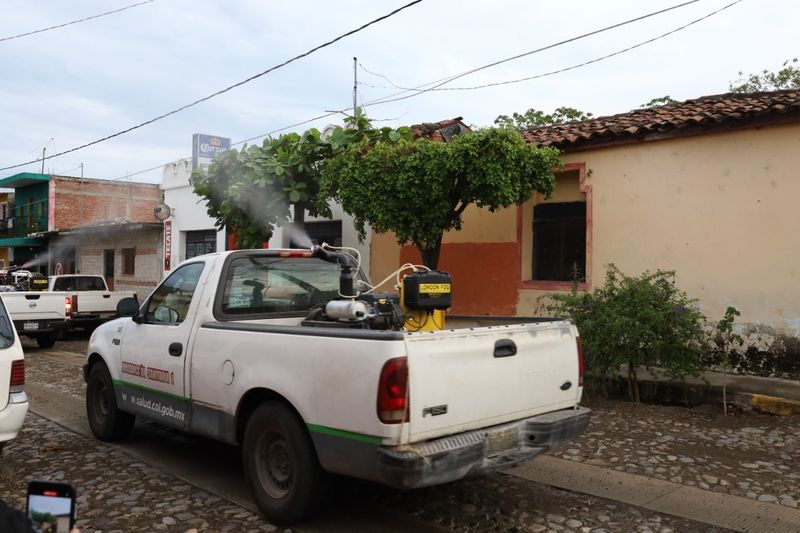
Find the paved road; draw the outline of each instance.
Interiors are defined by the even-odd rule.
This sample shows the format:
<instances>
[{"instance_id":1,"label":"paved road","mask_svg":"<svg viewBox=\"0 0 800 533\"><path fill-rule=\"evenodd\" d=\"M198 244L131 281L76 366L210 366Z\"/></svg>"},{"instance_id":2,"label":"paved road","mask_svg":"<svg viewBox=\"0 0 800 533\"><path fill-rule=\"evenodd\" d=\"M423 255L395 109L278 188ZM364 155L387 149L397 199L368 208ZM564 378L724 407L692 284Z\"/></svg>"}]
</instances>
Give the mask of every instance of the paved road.
<instances>
[{"instance_id":1,"label":"paved road","mask_svg":"<svg viewBox=\"0 0 800 533\"><path fill-rule=\"evenodd\" d=\"M276 527L262 521L243 486L238 449L202 439L190 437L154 425L138 423L130 442L109 447L90 438L83 411L84 386L79 374L86 340L77 340L45 350L26 344L28 383L34 410L18 440L9 445L0 466L0 497L19 503L29 477L72 479L81 490L81 523L83 530L272 531ZM681 518L652 510L638 501L636 506L600 498L611 493L585 494L553 488L559 483L530 481L535 476L500 474L407 493L355 481L340 481L322 517L293 529L299 531L584 531L723 531L719 527ZM563 449L544 461L564 461L601 470L608 468L635 481L645 477L625 473L639 463L625 454L650 458L660 451L666 460L669 452L651 447L657 443L641 438L640 446L627 440L644 428L625 428L626 415L615 413L614 405L596 407L597 420L610 424L603 418L610 415L623 434L615 431L598 435L598 426L574 446ZM793 479L773 462L781 488L773 506L790 507L795 498ZM791 448L797 424L785 426L769 434L772 441ZM669 410L679 432L692 433L685 414L677 416ZM687 474L705 475L676 457L686 480L693 483ZM662 424L665 412L644 412ZM752 478L749 487L763 491L763 485ZM641 474L657 476L655 468L650 473L642 465ZM664 481L672 487L682 488L678 481ZM527 472L538 471L534 461ZM669 445L668 438L657 446ZM742 422L766 421L746 419Z\"/></svg>"}]
</instances>

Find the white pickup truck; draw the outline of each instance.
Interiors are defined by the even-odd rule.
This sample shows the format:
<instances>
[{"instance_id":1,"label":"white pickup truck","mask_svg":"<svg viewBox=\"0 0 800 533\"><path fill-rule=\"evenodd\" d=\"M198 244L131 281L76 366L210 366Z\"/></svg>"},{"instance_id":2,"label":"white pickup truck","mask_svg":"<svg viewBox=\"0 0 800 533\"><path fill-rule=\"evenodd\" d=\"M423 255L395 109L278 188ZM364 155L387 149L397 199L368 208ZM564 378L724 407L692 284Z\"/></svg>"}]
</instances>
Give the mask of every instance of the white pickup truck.
<instances>
[{"instance_id":1,"label":"white pickup truck","mask_svg":"<svg viewBox=\"0 0 800 533\"><path fill-rule=\"evenodd\" d=\"M116 307L120 300L131 297L136 298L136 293L132 291L110 291L103 276L97 275L72 274L53 276L49 277L48 290L52 292L62 292L70 295L72 300L72 311L70 323L70 328L93 328L106 321L116 317Z\"/></svg>"},{"instance_id":2,"label":"white pickup truck","mask_svg":"<svg viewBox=\"0 0 800 533\"><path fill-rule=\"evenodd\" d=\"M229 251L190 259L174 270L141 305L131 299L120 302L119 315L128 315L100 326L91 336L84 371L88 420L94 435L103 441L126 438L137 416L243 447L244 471L257 504L268 517L287 524L304 518L320 502L327 473L343 474L404 489L429 486L510 467L581 435L588 423L590 410L580 407L583 367L580 340L575 325L563 320L508 319L504 322L479 319L458 324L450 317L445 330L408 332L396 296L372 293L348 254L321 250L266 250ZM354 286L365 292L352 298ZM480 327L484 320L496 325Z\"/></svg>"},{"instance_id":3,"label":"white pickup truck","mask_svg":"<svg viewBox=\"0 0 800 533\"><path fill-rule=\"evenodd\" d=\"M21 291L17 292L2 292L0 295L19 335L24 335L35 339L40 347L47 348L52 347L57 339L61 339L69 326L69 320L72 310L71 296L57 293Z\"/></svg>"}]
</instances>

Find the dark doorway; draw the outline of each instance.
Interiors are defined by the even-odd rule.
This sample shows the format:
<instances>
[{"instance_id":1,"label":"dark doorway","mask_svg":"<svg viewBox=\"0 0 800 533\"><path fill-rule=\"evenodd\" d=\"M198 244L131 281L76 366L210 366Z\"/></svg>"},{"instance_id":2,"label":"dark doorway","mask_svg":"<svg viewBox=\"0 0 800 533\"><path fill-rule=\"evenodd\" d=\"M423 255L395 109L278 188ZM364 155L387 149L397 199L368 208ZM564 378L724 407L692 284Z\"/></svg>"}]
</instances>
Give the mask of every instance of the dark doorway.
<instances>
[{"instance_id":1,"label":"dark doorway","mask_svg":"<svg viewBox=\"0 0 800 533\"><path fill-rule=\"evenodd\" d=\"M113 286L114 284L114 273L115 253L115 249L105 249L103 254L104 260L103 262L104 266L104 274L109 290L114 290Z\"/></svg>"},{"instance_id":2,"label":"dark doorway","mask_svg":"<svg viewBox=\"0 0 800 533\"><path fill-rule=\"evenodd\" d=\"M297 230L290 232L291 236L306 234L312 245L319 245L326 243L338 247L342 246L342 224L341 220L331 221L305 222L303 231L297 232ZM298 243L294 238L290 238L289 248L305 248L308 244Z\"/></svg>"}]
</instances>

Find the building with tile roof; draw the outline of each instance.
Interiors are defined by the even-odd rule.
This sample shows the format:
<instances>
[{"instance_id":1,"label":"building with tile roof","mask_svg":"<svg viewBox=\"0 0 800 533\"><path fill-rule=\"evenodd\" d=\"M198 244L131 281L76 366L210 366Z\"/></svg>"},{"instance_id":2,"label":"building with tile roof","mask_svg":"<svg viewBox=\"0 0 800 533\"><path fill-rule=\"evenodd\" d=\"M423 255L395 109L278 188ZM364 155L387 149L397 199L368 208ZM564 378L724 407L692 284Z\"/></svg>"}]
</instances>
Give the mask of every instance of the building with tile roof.
<instances>
[{"instance_id":1,"label":"building with tile roof","mask_svg":"<svg viewBox=\"0 0 800 533\"><path fill-rule=\"evenodd\" d=\"M523 205L493 213L473 207L464 212L463 230L445 235L439 267L454 275L453 314L530 316L543 313L542 298L555 291L569 290L576 279L580 289L590 291L602 283L611 262L630 276L659 269L676 271L678 287L695 297L711 324L717 322L730 304L742 312L736 322L746 342L737 369L763 375L800 376L800 304L795 287L800 279L800 217L796 203L800 195L800 90L714 95L620 114L523 131L529 143L561 149L564 167L557 175L557 188L550 199L537 195ZM373 236L373 279L381 279L388 267L419 259L414 247L397 247L392 236Z\"/></svg>"}]
</instances>

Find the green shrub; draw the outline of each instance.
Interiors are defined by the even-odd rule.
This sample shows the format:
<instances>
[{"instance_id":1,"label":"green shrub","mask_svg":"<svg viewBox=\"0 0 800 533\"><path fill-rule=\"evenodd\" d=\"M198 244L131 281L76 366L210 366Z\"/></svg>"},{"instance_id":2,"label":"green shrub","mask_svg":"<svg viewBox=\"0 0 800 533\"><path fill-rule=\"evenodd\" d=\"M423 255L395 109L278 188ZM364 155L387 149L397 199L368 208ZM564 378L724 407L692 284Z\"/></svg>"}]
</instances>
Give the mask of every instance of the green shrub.
<instances>
[{"instance_id":1,"label":"green shrub","mask_svg":"<svg viewBox=\"0 0 800 533\"><path fill-rule=\"evenodd\" d=\"M628 386L631 399L638 402L640 398L636 369L643 367L652 372L662 372L673 378L699 375L701 370L700 358L707 349L707 336L703 328L705 319L697 307L697 301L690 298L675 286L675 272L669 271L644 272L639 278L626 276L612 264L608 266L605 284L595 289L593 293L578 293L576 287L568 294L553 294L547 308L552 313L572 319L579 329L587 358L587 380L596 384L617 376L622 364L628 364Z\"/></svg>"}]
</instances>

